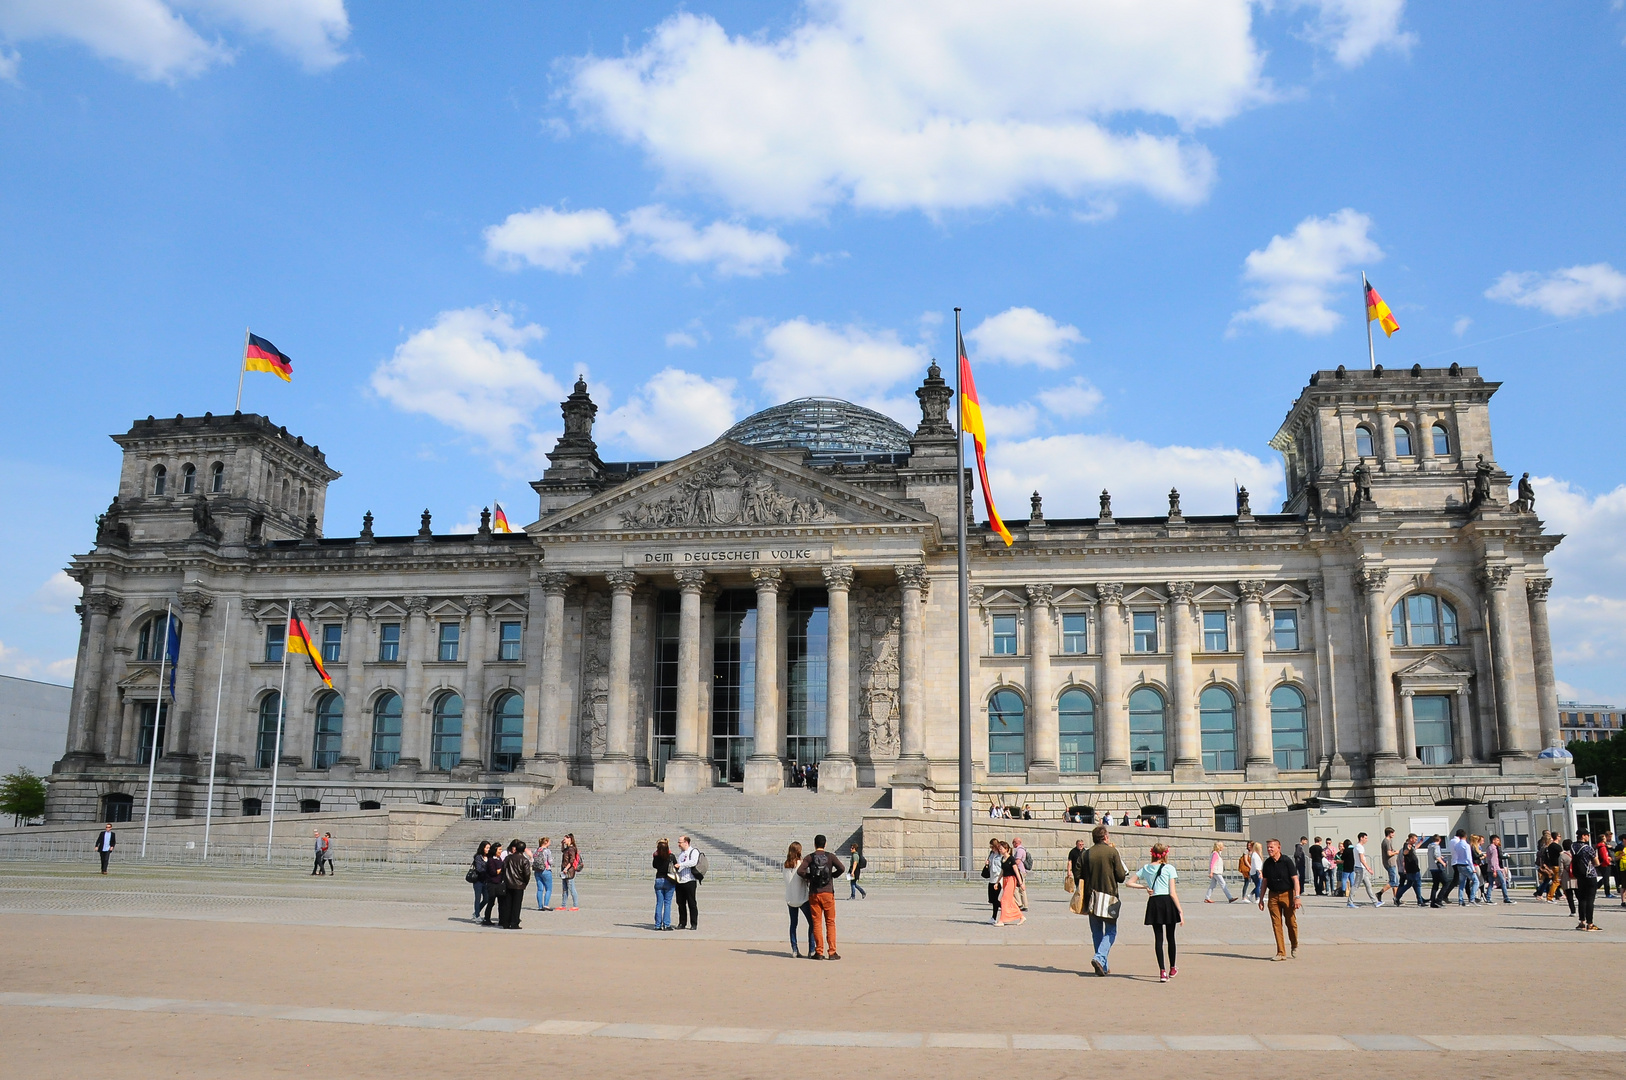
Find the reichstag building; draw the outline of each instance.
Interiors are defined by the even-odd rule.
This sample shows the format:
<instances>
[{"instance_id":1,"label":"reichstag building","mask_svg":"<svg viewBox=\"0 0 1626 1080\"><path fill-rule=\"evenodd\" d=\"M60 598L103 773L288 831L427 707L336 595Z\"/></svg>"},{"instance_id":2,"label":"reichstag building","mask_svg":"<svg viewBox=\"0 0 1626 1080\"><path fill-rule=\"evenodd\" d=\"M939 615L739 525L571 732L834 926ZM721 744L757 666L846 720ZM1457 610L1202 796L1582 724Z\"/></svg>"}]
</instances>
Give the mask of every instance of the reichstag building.
<instances>
[{"instance_id":1,"label":"reichstag building","mask_svg":"<svg viewBox=\"0 0 1626 1080\"><path fill-rule=\"evenodd\" d=\"M747 417L715 442L669 462L603 462L592 435L597 408L580 380L562 406L564 429L539 480L536 520L515 533L438 534L427 511L417 535L375 536L370 515L346 530L324 519L326 488L339 477L318 447L256 414L144 419L114 439L124 450L118 493L71 572L85 590L68 744L49 786L54 820L119 818L140 801L156 743L155 813L182 818L202 816L218 686L223 686L216 813L254 815L268 809L287 611L302 614L334 680L328 691L301 656L288 666L278 810L338 810L505 795L527 804L561 784L617 794L639 784L685 793L725 783L771 798L797 764L818 763L821 790L889 789L894 810L952 813L957 795L956 456L949 387L934 364L919 388L916 430L842 400L802 398ZM1117 518L1104 491L1095 518L1046 519L1038 493L1009 550L979 522L970 538L976 805L1024 803L1050 817L1073 805L1120 813L1160 807L1170 824L1207 828L1319 798L1386 806L1530 797L1551 784L1534 755L1559 734L1544 558L1556 543L1493 455L1489 405L1499 386L1456 364L1450 368L1314 372L1270 441L1285 463L1287 499L1277 512L1254 512L1242 491L1233 515L1186 516L1172 490L1166 515ZM165 602L182 620L173 704L159 704Z\"/></svg>"}]
</instances>

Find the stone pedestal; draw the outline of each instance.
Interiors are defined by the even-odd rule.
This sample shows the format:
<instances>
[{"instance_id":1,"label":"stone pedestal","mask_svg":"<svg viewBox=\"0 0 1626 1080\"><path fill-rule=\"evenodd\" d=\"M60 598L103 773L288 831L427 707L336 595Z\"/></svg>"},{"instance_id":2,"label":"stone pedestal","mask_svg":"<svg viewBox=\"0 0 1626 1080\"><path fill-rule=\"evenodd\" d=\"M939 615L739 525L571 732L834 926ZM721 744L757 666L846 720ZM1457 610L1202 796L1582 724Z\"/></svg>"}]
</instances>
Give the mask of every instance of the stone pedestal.
<instances>
[{"instance_id":1,"label":"stone pedestal","mask_svg":"<svg viewBox=\"0 0 1626 1080\"><path fill-rule=\"evenodd\" d=\"M1376 754L1371 757L1370 762L1371 775L1375 777L1383 776L1388 777L1404 776L1408 774L1408 769L1405 761L1396 754Z\"/></svg>"},{"instance_id":2,"label":"stone pedestal","mask_svg":"<svg viewBox=\"0 0 1626 1080\"><path fill-rule=\"evenodd\" d=\"M857 790L857 771L855 762L848 756L826 757L820 761L818 769L818 793L842 794Z\"/></svg>"},{"instance_id":3,"label":"stone pedestal","mask_svg":"<svg viewBox=\"0 0 1626 1080\"><path fill-rule=\"evenodd\" d=\"M596 762L593 769L593 789L594 793L623 794L635 785L636 773L634 762L629 758L609 758Z\"/></svg>"},{"instance_id":4,"label":"stone pedestal","mask_svg":"<svg viewBox=\"0 0 1626 1080\"><path fill-rule=\"evenodd\" d=\"M711 765L698 757L675 757L667 762L665 774L664 789L667 794L676 795L690 795L698 793L711 787Z\"/></svg>"},{"instance_id":5,"label":"stone pedestal","mask_svg":"<svg viewBox=\"0 0 1626 1080\"><path fill-rule=\"evenodd\" d=\"M1026 776L1028 784L1060 784L1060 773L1056 766L1036 762L1029 765Z\"/></svg>"},{"instance_id":6,"label":"stone pedestal","mask_svg":"<svg viewBox=\"0 0 1626 1080\"><path fill-rule=\"evenodd\" d=\"M1535 758L1527 752L1521 751L1504 751L1497 756L1501 775L1527 776L1537 773L1537 763Z\"/></svg>"},{"instance_id":7,"label":"stone pedestal","mask_svg":"<svg viewBox=\"0 0 1626 1080\"><path fill-rule=\"evenodd\" d=\"M907 813L919 814L925 812L925 788L919 784L904 782L894 782L890 788L892 810Z\"/></svg>"},{"instance_id":8,"label":"stone pedestal","mask_svg":"<svg viewBox=\"0 0 1626 1080\"><path fill-rule=\"evenodd\" d=\"M1198 783L1206 779L1205 769L1199 764L1184 764L1176 762L1173 768L1173 779L1175 783Z\"/></svg>"},{"instance_id":9,"label":"stone pedestal","mask_svg":"<svg viewBox=\"0 0 1626 1080\"><path fill-rule=\"evenodd\" d=\"M1099 784L1126 784L1132 782L1133 774L1130 766L1125 762L1124 764L1103 764L1099 771Z\"/></svg>"},{"instance_id":10,"label":"stone pedestal","mask_svg":"<svg viewBox=\"0 0 1626 1080\"><path fill-rule=\"evenodd\" d=\"M754 757L747 759L745 764L743 790L745 795L769 795L778 793L783 789L784 771L782 763L777 758Z\"/></svg>"},{"instance_id":11,"label":"stone pedestal","mask_svg":"<svg viewBox=\"0 0 1626 1080\"><path fill-rule=\"evenodd\" d=\"M1275 781L1278 777L1278 771L1273 761L1267 762L1250 761L1245 764L1245 778L1246 782L1267 781Z\"/></svg>"}]
</instances>

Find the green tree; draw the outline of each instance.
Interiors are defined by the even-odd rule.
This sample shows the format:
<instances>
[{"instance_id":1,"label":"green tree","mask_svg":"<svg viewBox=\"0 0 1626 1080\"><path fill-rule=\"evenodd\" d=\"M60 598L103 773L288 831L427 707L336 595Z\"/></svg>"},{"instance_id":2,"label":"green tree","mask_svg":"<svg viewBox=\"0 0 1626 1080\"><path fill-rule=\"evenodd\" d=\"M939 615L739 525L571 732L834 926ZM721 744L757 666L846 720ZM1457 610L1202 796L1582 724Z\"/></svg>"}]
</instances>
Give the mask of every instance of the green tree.
<instances>
[{"instance_id":1,"label":"green tree","mask_svg":"<svg viewBox=\"0 0 1626 1080\"><path fill-rule=\"evenodd\" d=\"M26 767L20 766L16 771L0 778L0 814L12 814L15 826L44 815L46 802L46 782Z\"/></svg>"},{"instance_id":2,"label":"green tree","mask_svg":"<svg viewBox=\"0 0 1626 1080\"><path fill-rule=\"evenodd\" d=\"M1626 738L1617 736L1600 742L1572 741L1567 747L1574 756L1573 775L1577 780L1594 775L1598 777L1599 795L1605 797L1619 797L1626 794Z\"/></svg>"}]
</instances>

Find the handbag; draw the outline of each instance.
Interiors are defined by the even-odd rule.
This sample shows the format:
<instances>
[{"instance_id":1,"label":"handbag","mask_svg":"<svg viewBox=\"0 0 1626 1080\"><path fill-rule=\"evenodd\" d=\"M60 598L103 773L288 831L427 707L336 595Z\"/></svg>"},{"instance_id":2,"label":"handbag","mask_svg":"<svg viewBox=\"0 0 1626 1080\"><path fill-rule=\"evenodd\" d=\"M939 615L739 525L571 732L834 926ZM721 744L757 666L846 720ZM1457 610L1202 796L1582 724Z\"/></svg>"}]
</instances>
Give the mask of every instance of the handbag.
<instances>
[{"instance_id":1,"label":"handbag","mask_svg":"<svg viewBox=\"0 0 1626 1080\"><path fill-rule=\"evenodd\" d=\"M1074 914L1083 914L1085 909L1085 890L1080 888L1074 890L1068 905L1070 911Z\"/></svg>"},{"instance_id":2,"label":"handbag","mask_svg":"<svg viewBox=\"0 0 1626 1080\"><path fill-rule=\"evenodd\" d=\"M472 884L478 882L480 877L476 870L472 866L466 871L465 882Z\"/></svg>"},{"instance_id":3,"label":"handbag","mask_svg":"<svg viewBox=\"0 0 1626 1080\"><path fill-rule=\"evenodd\" d=\"M991 879L991 874L990 867L986 862L981 871L981 876L985 879Z\"/></svg>"},{"instance_id":4,"label":"handbag","mask_svg":"<svg viewBox=\"0 0 1626 1080\"><path fill-rule=\"evenodd\" d=\"M1063 886L1066 893L1071 894L1075 894L1077 890L1075 881L1070 870L1064 876Z\"/></svg>"},{"instance_id":5,"label":"handbag","mask_svg":"<svg viewBox=\"0 0 1626 1080\"><path fill-rule=\"evenodd\" d=\"M1103 891L1097 891L1091 894L1089 901L1089 914L1098 918L1115 921L1120 917L1121 903L1119 898Z\"/></svg>"}]
</instances>

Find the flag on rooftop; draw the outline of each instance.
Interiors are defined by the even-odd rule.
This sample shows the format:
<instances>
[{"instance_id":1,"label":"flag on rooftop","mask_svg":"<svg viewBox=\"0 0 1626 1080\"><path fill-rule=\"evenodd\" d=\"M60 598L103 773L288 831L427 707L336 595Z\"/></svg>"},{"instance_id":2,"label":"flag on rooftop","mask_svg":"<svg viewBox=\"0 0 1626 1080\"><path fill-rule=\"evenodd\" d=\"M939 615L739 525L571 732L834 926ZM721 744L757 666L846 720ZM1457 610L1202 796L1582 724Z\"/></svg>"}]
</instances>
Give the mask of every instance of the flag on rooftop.
<instances>
[{"instance_id":1,"label":"flag on rooftop","mask_svg":"<svg viewBox=\"0 0 1626 1080\"><path fill-rule=\"evenodd\" d=\"M988 480L985 455L986 433L980 405L963 339L957 332L957 343L961 397L961 431L972 437L980 483L991 528L1000 535L1007 547L1012 545L1013 539L997 512Z\"/></svg>"},{"instance_id":2,"label":"flag on rooftop","mask_svg":"<svg viewBox=\"0 0 1626 1080\"><path fill-rule=\"evenodd\" d=\"M493 532L510 533L514 532L505 513L499 502L493 502L494 512L492 523Z\"/></svg>"},{"instance_id":3,"label":"flag on rooftop","mask_svg":"<svg viewBox=\"0 0 1626 1080\"><path fill-rule=\"evenodd\" d=\"M292 360L267 339L248 333L245 347L244 370L273 373L284 381L291 381L292 373Z\"/></svg>"},{"instance_id":4,"label":"flag on rooftop","mask_svg":"<svg viewBox=\"0 0 1626 1080\"><path fill-rule=\"evenodd\" d=\"M1399 329L1398 323L1388 306L1370 282L1365 282L1365 297L1367 322L1378 321L1386 336L1390 336Z\"/></svg>"}]
</instances>

